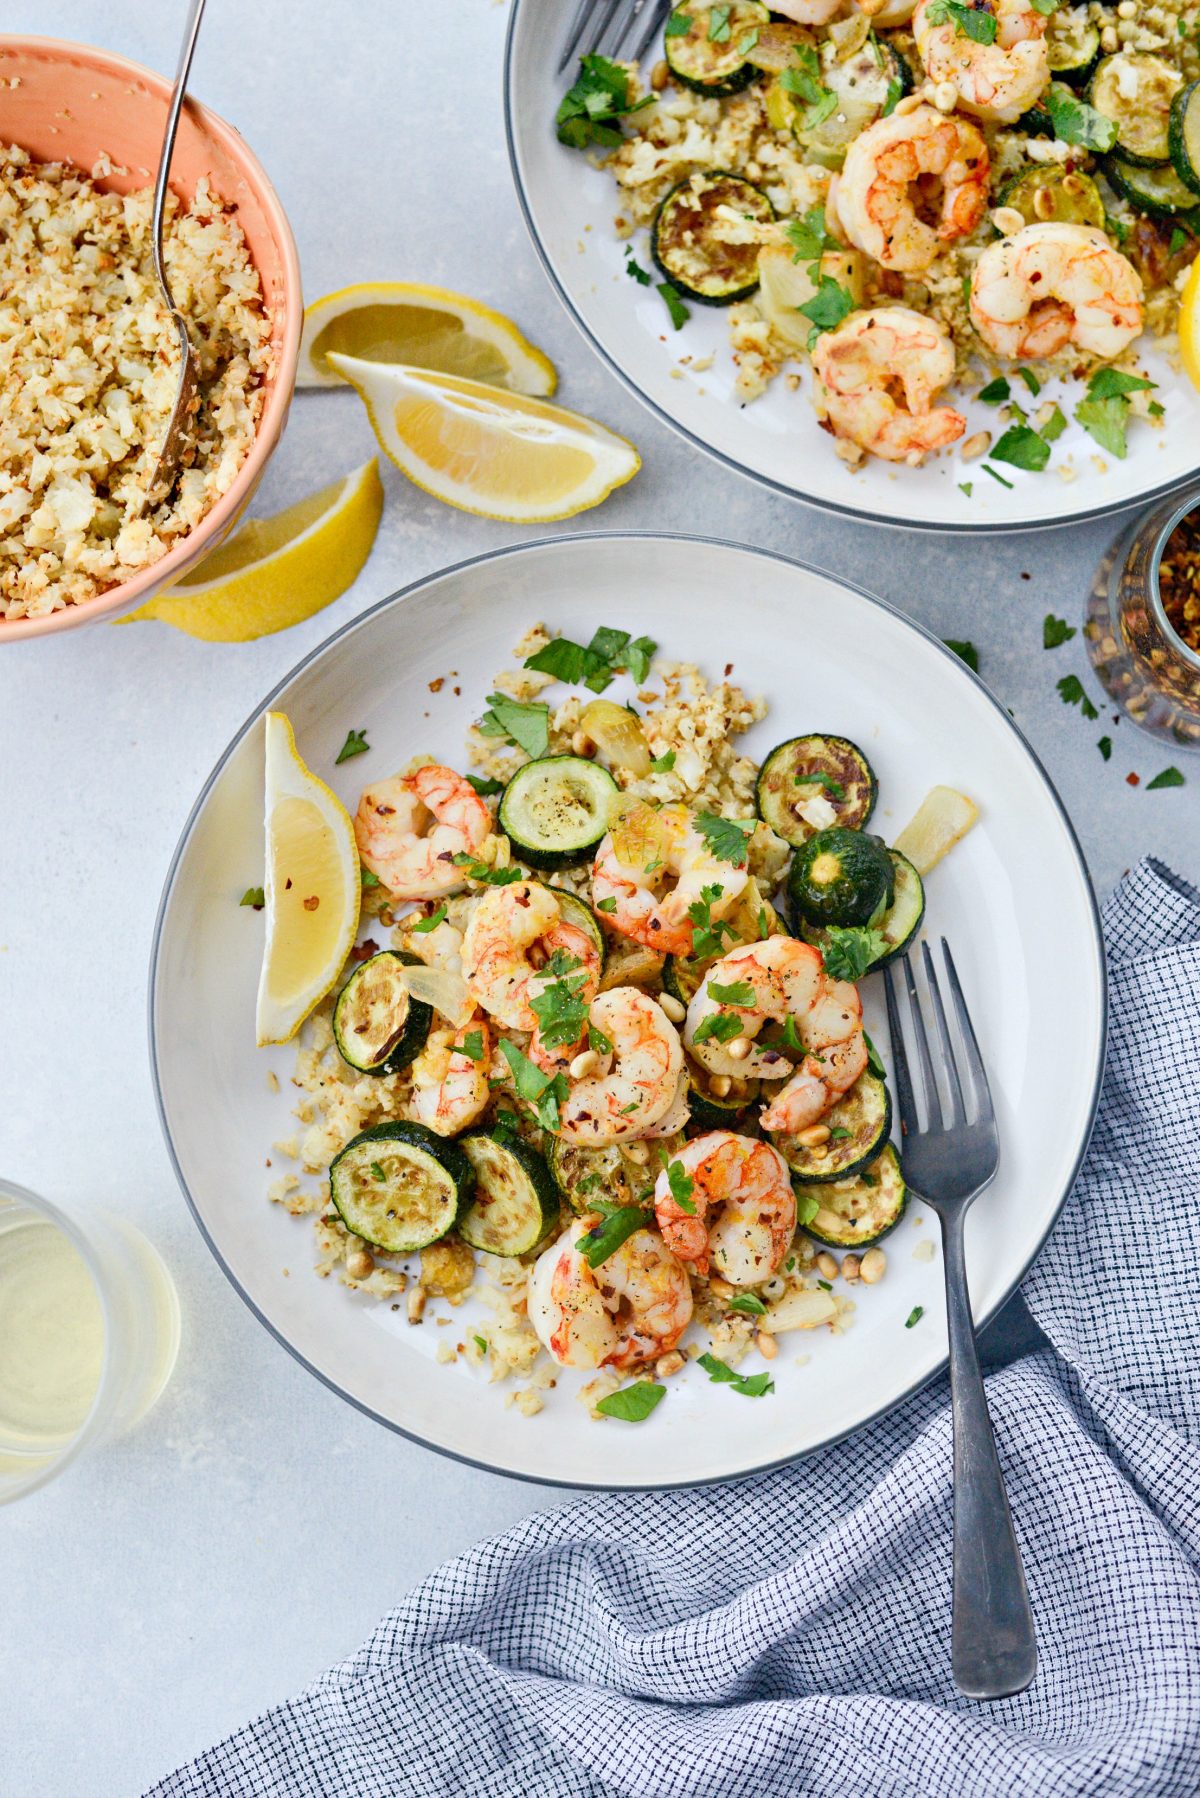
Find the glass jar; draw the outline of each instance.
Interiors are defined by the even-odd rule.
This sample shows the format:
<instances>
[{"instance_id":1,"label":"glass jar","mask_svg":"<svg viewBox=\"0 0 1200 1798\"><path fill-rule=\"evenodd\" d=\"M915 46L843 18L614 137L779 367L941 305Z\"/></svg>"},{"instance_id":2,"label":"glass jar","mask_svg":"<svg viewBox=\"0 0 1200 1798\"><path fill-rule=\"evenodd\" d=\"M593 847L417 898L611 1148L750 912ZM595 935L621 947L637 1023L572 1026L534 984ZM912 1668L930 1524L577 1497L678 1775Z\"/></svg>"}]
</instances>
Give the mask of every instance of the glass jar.
<instances>
[{"instance_id":1,"label":"glass jar","mask_svg":"<svg viewBox=\"0 0 1200 1798\"><path fill-rule=\"evenodd\" d=\"M1095 673L1113 700L1145 731L1173 744L1200 748L1200 654L1183 641L1167 617L1160 592L1159 571L1164 550L1179 522L1200 507L1200 490L1192 489L1185 497L1173 497L1124 528L1103 559L1088 594L1084 633Z\"/></svg>"}]
</instances>

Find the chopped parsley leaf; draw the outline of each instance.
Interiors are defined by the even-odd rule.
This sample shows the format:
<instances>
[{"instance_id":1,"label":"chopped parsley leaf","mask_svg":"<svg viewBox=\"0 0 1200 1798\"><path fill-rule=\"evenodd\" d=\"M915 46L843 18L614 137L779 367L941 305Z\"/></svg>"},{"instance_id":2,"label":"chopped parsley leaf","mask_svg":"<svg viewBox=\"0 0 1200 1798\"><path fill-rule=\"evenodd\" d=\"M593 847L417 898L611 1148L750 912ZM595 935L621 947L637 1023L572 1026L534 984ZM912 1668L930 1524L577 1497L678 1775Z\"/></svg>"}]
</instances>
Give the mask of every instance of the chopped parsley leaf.
<instances>
[{"instance_id":1,"label":"chopped parsley leaf","mask_svg":"<svg viewBox=\"0 0 1200 1798\"><path fill-rule=\"evenodd\" d=\"M1073 93L1070 87L1054 80L1043 97L1042 103L1051 120L1056 138L1061 141L1103 154L1112 150L1117 140L1118 130L1117 124Z\"/></svg>"},{"instance_id":2,"label":"chopped parsley leaf","mask_svg":"<svg viewBox=\"0 0 1200 1798\"><path fill-rule=\"evenodd\" d=\"M370 1171L374 1179L378 1182L382 1182L386 1180L386 1174L381 1164L377 1161L370 1162Z\"/></svg>"},{"instance_id":3,"label":"chopped parsley leaf","mask_svg":"<svg viewBox=\"0 0 1200 1798\"><path fill-rule=\"evenodd\" d=\"M1024 424L1010 425L992 448L991 454L994 459L1027 471L1039 472L1045 468L1050 458L1050 446L1040 434L1029 426Z\"/></svg>"},{"instance_id":4,"label":"chopped parsley leaf","mask_svg":"<svg viewBox=\"0 0 1200 1798\"><path fill-rule=\"evenodd\" d=\"M844 784L823 771L815 770L810 772L795 775L796 786L817 786L832 798L839 800L846 798L846 790Z\"/></svg>"},{"instance_id":5,"label":"chopped parsley leaf","mask_svg":"<svg viewBox=\"0 0 1200 1798\"><path fill-rule=\"evenodd\" d=\"M1052 613L1045 615L1043 623L1043 649L1050 650L1060 646L1076 636L1077 629Z\"/></svg>"},{"instance_id":6,"label":"chopped parsley leaf","mask_svg":"<svg viewBox=\"0 0 1200 1798\"><path fill-rule=\"evenodd\" d=\"M617 906L617 900L613 897L609 897L596 901L596 909L601 912L610 915L616 912Z\"/></svg>"},{"instance_id":7,"label":"chopped parsley leaf","mask_svg":"<svg viewBox=\"0 0 1200 1798\"><path fill-rule=\"evenodd\" d=\"M694 1180L687 1173L682 1163L668 1158L665 1149L662 1153L671 1196L681 1211L688 1215L695 1215L697 1207L692 1197L694 1189Z\"/></svg>"},{"instance_id":8,"label":"chopped parsley leaf","mask_svg":"<svg viewBox=\"0 0 1200 1798\"><path fill-rule=\"evenodd\" d=\"M754 1005L754 991L750 982L744 981L726 984L710 981L707 986L707 995L719 1005L725 1005L737 1008L748 1008Z\"/></svg>"},{"instance_id":9,"label":"chopped parsley leaf","mask_svg":"<svg viewBox=\"0 0 1200 1798\"><path fill-rule=\"evenodd\" d=\"M748 1376L739 1374L726 1363L710 1353L704 1353L698 1359L698 1363L708 1374L711 1382L730 1384L735 1391L744 1396L755 1398L774 1391L774 1381L768 1372Z\"/></svg>"},{"instance_id":10,"label":"chopped parsley leaf","mask_svg":"<svg viewBox=\"0 0 1200 1798\"><path fill-rule=\"evenodd\" d=\"M583 684L596 693L604 692L616 673L628 671L636 682L645 681L657 644L645 636L632 640L630 633L602 626L598 628L589 644L585 646L564 637L555 638L525 660L524 667L529 670L544 673L567 684Z\"/></svg>"},{"instance_id":11,"label":"chopped parsley leaf","mask_svg":"<svg viewBox=\"0 0 1200 1798\"><path fill-rule=\"evenodd\" d=\"M912 1329L920 1320L924 1314L924 1308L921 1306L915 1306L910 1313L905 1324L905 1329Z\"/></svg>"},{"instance_id":12,"label":"chopped parsley leaf","mask_svg":"<svg viewBox=\"0 0 1200 1798\"><path fill-rule=\"evenodd\" d=\"M533 1107L536 1116L543 1129L553 1132L557 1129L559 1104L567 1097L568 1090L566 1078L561 1074L551 1076L539 1068L507 1039L502 1039L500 1048L511 1070L518 1095Z\"/></svg>"},{"instance_id":13,"label":"chopped parsley leaf","mask_svg":"<svg viewBox=\"0 0 1200 1798\"><path fill-rule=\"evenodd\" d=\"M1150 791L1183 786L1186 784L1184 776L1180 770L1173 766L1169 766L1148 782L1145 790Z\"/></svg>"},{"instance_id":14,"label":"chopped parsley leaf","mask_svg":"<svg viewBox=\"0 0 1200 1798\"><path fill-rule=\"evenodd\" d=\"M478 729L486 736L503 736L524 750L531 759L538 759L546 754L549 741L549 706L543 702L521 702L499 692L487 695L488 709L484 714Z\"/></svg>"},{"instance_id":15,"label":"chopped parsley leaf","mask_svg":"<svg viewBox=\"0 0 1200 1798\"><path fill-rule=\"evenodd\" d=\"M599 1200L592 1208L602 1214L602 1222L580 1237L577 1242L577 1248L593 1270L603 1264L631 1235L651 1222L653 1213L638 1206L622 1206Z\"/></svg>"},{"instance_id":16,"label":"chopped parsley leaf","mask_svg":"<svg viewBox=\"0 0 1200 1798\"><path fill-rule=\"evenodd\" d=\"M728 1301L728 1309L742 1314L758 1316L765 1315L767 1307L761 1299L753 1292L739 1293Z\"/></svg>"},{"instance_id":17,"label":"chopped parsley leaf","mask_svg":"<svg viewBox=\"0 0 1200 1798\"><path fill-rule=\"evenodd\" d=\"M664 1396L666 1389L662 1384L642 1380L620 1389L597 1401L594 1409L603 1416L630 1422L644 1421L654 1410Z\"/></svg>"},{"instance_id":18,"label":"chopped parsley leaf","mask_svg":"<svg viewBox=\"0 0 1200 1798\"><path fill-rule=\"evenodd\" d=\"M382 883L376 874L364 866L360 866L361 885L364 890L380 887Z\"/></svg>"},{"instance_id":19,"label":"chopped parsley leaf","mask_svg":"<svg viewBox=\"0 0 1200 1798\"><path fill-rule=\"evenodd\" d=\"M737 821L702 812L695 816L695 825L715 858L737 867L745 867L748 856L747 843L756 826L754 820Z\"/></svg>"},{"instance_id":20,"label":"chopped parsley leaf","mask_svg":"<svg viewBox=\"0 0 1200 1798\"><path fill-rule=\"evenodd\" d=\"M1084 718L1093 721L1098 718L1099 714L1097 709L1087 696L1079 677L1073 674L1069 674L1058 681L1055 686L1063 702L1069 705L1078 705Z\"/></svg>"},{"instance_id":21,"label":"chopped parsley leaf","mask_svg":"<svg viewBox=\"0 0 1200 1798\"><path fill-rule=\"evenodd\" d=\"M423 918L412 923L411 928L412 933L422 934L433 931L446 919L448 910L447 906L443 901L430 916Z\"/></svg>"},{"instance_id":22,"label":"chopped parsley leaf","mask_svg":"<svg viewBox=\"0 0 1200 1798\"><path fill-rule=\"evenodd\" d=\"M468 783L479 796L484 797L495 795L504 792L505 782L487 777L479 777L467 774L466 778Z\"/></svg>"},{"instance_id":23,"label":"chopped parsley leaf","mask_svg":"<svg viewBox=\"0 0 1200 1798\"><path fill-rule=\"evenodd\" d=\"M335 760L335 765L339 765L350 759L368 751L370 746L367 740L365 729L359 730L351 729L348 733L346 739Z\"/></svg>"},{"instance_id":24,"label":"chopped parsley leaf","mask_svg":"<svg viewBox=\"0 0 1200 1798\"><path fill-rule=\"evenodd\" d=\"M979 673L979 655L977 647L970 640L944 639L945 646L962 660L975 672Z\"/></svg>"},{"instance_id":25,"label":"chopped parsley leaf","mask_svg":"<svg viewBox=\"0 0 1200 1798\"><path fill-rule=\"evenodd\" d=\"M991 381L978 393L977 398L984 404L1000 406L1011 398L1011 386L1007 379L1001 376Z\"/></svg>"},{"instance_id":26,"label":"chopped parsley leaf","mask_svg":"<svg viewBox=\"0 0 1200 1798\"><path fill-rule=\"evenodd\" d=\"M654 103L653 94L631 101L631 78L624 68L603 56L592 54L580 58L580 74L559 104L555 120L559 142L580 150L593 143L608 148L616 148L622 142L621 117Z\"/></svg>"},{"instance_id":27,"label":"chopped parsley leaf","mask_svg":"<svg viewBox=\"0 0 1200 1798\"><path fill-rule=\"evenodd\" d=\"M980 44L990 45L995 42L998 29L996 15L984 9L978 10L957 0L931 0L925 15L927 22L933 26L953 23L957 35L967 37Z\"/></svg>"},{"instance_id":28,"label":"chopped parsley leaf","mask_svg":"<svg viewBox=\"0 0 1200 1798\"><path fill-rule=\"evenodd\" d=\"M725 919L712 917L712 907L724 894L724 887L715 883L702 887L700 897L688 907L688 916L693 925L693 958L704 959L722 954L725 938L735 938L736 931Z\"/></svg>"},{"instance_id":29,"label":"chopped parsley leaf","mask_svg":"<svg viewBox=\"0 0 1200 1798\"><path fill-rule=\"evenodd\" d=\"M651 276L637 261L635 254L631 247L626 249L625 262L625 273L643 287L651 285Z\"/></svg>"},{"instance_id":30,"label":"chopped parsley leaf","mask_svg":"<svg viewBox=\"0 0 1200 1798\"><path fill-rule=\"evenodd\" d=\"M716 1012L704 1018L696 1028L693 1034L693 1042L698 1043L712 1039L722 1043L730 1042L744 1033L744 1024L736 1013Z\"/></svg>"},{"instance_id":31,"label":"chopped parsley leaf","mask_svg":"<svg viewBox=\"0 0 1200 1798\"><path fill-rule=\"evenodd\" d=\"M457 852L453 857L454 864L465 869L469 879L481 884L493 886L505 886L524 879L521 869L512 866L497 868L490 867L478 861L467 852Z\"/></svg>"},{"instance_id":32,"label":"chopped parsley leaf","mask_svg":"<svg viewBox=\"0 0 1200 1798\"><path fill-rule=\"evenodd\" d=\"M474 1063L482 1062L484 1055L482 1030L475 1030L467 1033L458 1048L460 1053Z\"/></svg>"},{"instance_id":33,"label":"chopped parsley leaf","mask_svg":"<svg viewBox=\"0 0 1200 1798\"><path fill-rule=\"evenodd\" d=\"M708 41L716 43L724 43L729 41L731 36L730 16L732 9L732 4L712 5L709 10Z\"/></svg>"},{"instance_id":34,"label":"chopped parsley leaf","mask_svg":"<svg viewBox=\"0 0 1200 1798\"><path fill-rule=\"evenodd\" d=\"M827 973L835 980L857 981L865 976L872 966L886 954L890 946L886 938L879 930L868 927L840 927L832 926L827 929L822 949L823 962Z\"/></svg>"},{"instance_id":35,"label":"chopped parsley leaf","mask_svg":"<svg viewBox=\"0 0 1200 1798\"><path fill-rule=\"evenodd\" d=\"M265 905L265 893L263 887L251 887L246 889L239 901L239 907L249 907L256 910L262 910Z\"/></svg>"},{"instance_id":36,"label":"chopped parsley leaf","mask_svg":"<svg viewBox=\"0 0 1200 1798\"><path fill-rule=\"evenodd\" d=\"M1156 383L1107 367L1096 371L1089 379L1086 396L1075 408L1074 416L1101 446L1118 459L1124 459L1127 453L1126 429L1130 410L1129 393L1153 389Z\"/></svg>"},{"instance_id":37,"label":"chopped parsley leaf","mask_svg":"<svg viewBox=\"0 0 1200 1798\"><path fill-rule=\"evenodd\" d=\"M671 771L674 767L677 753L673 750L666 750L663 755L652 760L650 766L652 772L659 773Z\"/></svg>"},{"instance_id":38,"label":"chopped parsley leaf","mask_svg":"<svg viewBox=\"0 0 1200 1798\"><path fill-rule=\"evenodd\" d=\"M1107 735L1098 740L1097 747L1103 758L1107 763L1111 759L1112 751L1112 739Z\"/></svg>"},{"instance_id":39,"label":"chopped parsley leaf","mask_svg":"<svg viewBox=\"0 0 1200 1798\"><path fill-rule=\"evenodd\" d=\"M656 290L663 299L675 330L681 330L690 317L689 309L676 289L671 283L665 281L657 284Z\"/></svg>"}]
</instances>

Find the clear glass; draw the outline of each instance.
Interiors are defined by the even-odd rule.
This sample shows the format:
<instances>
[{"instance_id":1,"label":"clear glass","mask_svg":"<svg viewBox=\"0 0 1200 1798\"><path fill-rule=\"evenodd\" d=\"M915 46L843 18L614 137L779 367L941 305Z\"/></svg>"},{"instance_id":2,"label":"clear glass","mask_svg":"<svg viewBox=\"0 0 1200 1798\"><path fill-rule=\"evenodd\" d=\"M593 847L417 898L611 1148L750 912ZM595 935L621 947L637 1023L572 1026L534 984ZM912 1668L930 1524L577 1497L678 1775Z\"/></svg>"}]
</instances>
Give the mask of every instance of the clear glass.
<instances>
[{"instance_id":1,"label":"clear glass","mask_svg":"<svg viewBox=\"0 0 1200 1798\"><path fill-rule=\"evenodd\" d=\"M1174 497L1125 528L1103 558L1088 595L1084 632L1095 673L1111 697L1144 731L1182 747L1200 748L1200 656L1183 642L1165 615L1159 587L1159 567L1165 546L1180 521L1200 506L1200 490L1193 489L1184 498Z\"/></svg>"},{"instance_id":2,"label":"clear glass","mask_svg":"<svg viewBox=\"0 0 1200 1798\"><path fill-rule=\"evenodd\" d=\"M0 1409L0 1505L45 1485L77 1458L126 1431L150 1410L170 1379L179 1344L180 1314L174 1284L158 1252L134 1227L106 1213L70 1214L22 1187L0 1179L0 1251L16 1281L52 1277L72 1298L75 1380L54 1387L55 1422L50 1420L48 1391L39 1392L31 1338L18 1343L13 1328L5 1341L5 1316L0 1309L0 1361L5 1375ZM52 1329L45 1338L51 1349L60 1346ZM27 1390L21 1391L22 1365L30 1375Z\"/></svg>"}]
</instances>

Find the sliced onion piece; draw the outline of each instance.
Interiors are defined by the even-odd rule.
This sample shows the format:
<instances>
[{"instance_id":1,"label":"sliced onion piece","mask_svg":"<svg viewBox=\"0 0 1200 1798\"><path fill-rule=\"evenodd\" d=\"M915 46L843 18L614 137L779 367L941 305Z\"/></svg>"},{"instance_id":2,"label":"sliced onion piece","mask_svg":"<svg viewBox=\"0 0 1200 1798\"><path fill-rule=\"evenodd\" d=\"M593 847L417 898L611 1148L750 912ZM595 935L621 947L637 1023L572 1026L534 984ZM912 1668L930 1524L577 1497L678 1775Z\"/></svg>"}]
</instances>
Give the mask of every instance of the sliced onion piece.
<instances>
[{"instance_id":1,"label":"sliced onion piece","mask_svg":"<svg viewBox=\"0 0 1200 1798\"><path fill-rule=\"evenodd\" d=\"M579 728L597 748L604 763L611 769L619 769L639 778L649 772L651 760L650 750L640 719L626 708L611 701L599 699L590 702L580 715Z\"/></svg>"},{"instance_id":2,"label":"sliced onion piece","mask_svg":"<svg viewBox=\"0 0 1200 1798\"><path fill-rule=\"evenodd\" d=\"M425 1002L431 1006L457 1028L467 1023L477 1010L477 1006L461 976L452 973L443 968L424 965L404 967L402 982L412 998Z\"/></svg>"}]
</instances>

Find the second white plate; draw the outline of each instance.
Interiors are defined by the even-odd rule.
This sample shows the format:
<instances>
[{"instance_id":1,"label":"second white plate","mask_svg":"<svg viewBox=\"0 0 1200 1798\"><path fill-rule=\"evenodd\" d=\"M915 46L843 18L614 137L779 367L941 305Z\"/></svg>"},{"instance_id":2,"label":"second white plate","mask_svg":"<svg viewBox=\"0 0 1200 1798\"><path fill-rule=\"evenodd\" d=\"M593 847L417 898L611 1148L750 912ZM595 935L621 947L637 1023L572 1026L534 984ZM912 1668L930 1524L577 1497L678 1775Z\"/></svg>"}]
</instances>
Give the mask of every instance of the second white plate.
<instances>
[{"instance_id":1,"label":"second white plate","mask_svg":"<svg viewBox=\"0 0 1200 1798\"><path fill-rule=\"evenodd\" d=\"M877 601L809 568L764 553L701 539L596 534L521 546L449 569L378 605L319 649L263 701L214 770L186 827L167 882L154 948L151 1000L152 1059L165 1131L183 1189L207 1240L236 1287L274 1334L321 1379L381 1421L440 1450L503 1472L546 1481L613 1487L698 1483L757 1470L826 1445L897 1403L937 1371L946 1354L940 1261L915 1257L937 1226L918 1203L887 1241L888 1275L878 1286L858 1289L854 1326L840 1339L823 1330L782 1338L773 1395L749 1401L691 1367L645 1424L594 1423L573 1395L586 1377L564 1369L541 1414L528 1420L503 1406L503 1391L463 1364L439 1365L435 1349L471 1327L467 1310L454 1314L455 1329L407 1326L404 1314L310 1275L311 1227L267 1202L267 1185L287 1168L270 1146L293 1133L292 1051L253 1046L262 918L237 902L262 876L263 710L280 707L292 718L301 754L353 810L362 785L425 751L462 767L464 733L518 640L536 619L585 642L600 623L651 635L669 658L691 661L767 697L771 714L745 741L757 760L777 741L806 730L833 730L860 742L876 767L882 792L872 827L893 839L933 783L955 784L978 800L982 820L929 879L927 929L951 941L991 1077L1004 1147L1000 1177L971 1213L967 1251L976 1317L986 1318L1007 1298L1040 1247L1072 1182L1089 1135L1104 1054L1104 976L1094 901L1072 832L1048 780L1001 706L942 644ZM887 1035L878 979L866 983L868 1028L882 1047ZM372 751L337 768L334 761L349 729L366 729Z\"/></svg>"}]
</instances>

